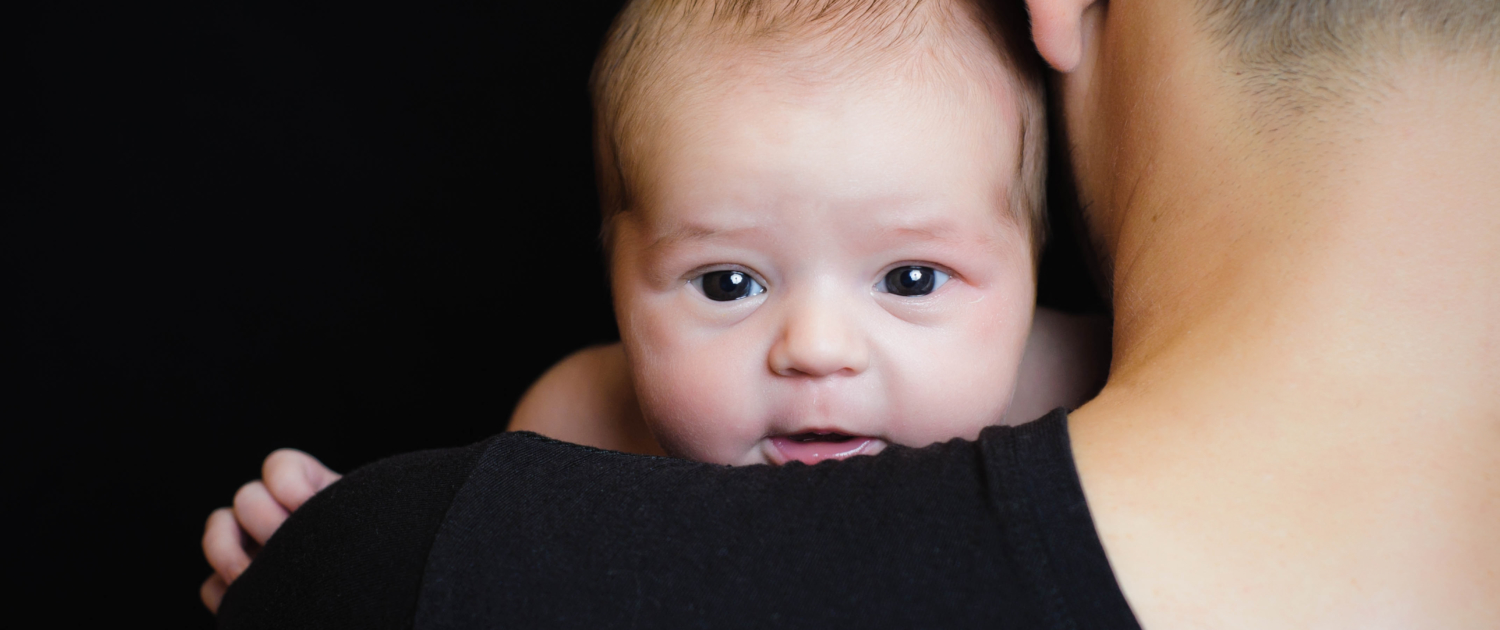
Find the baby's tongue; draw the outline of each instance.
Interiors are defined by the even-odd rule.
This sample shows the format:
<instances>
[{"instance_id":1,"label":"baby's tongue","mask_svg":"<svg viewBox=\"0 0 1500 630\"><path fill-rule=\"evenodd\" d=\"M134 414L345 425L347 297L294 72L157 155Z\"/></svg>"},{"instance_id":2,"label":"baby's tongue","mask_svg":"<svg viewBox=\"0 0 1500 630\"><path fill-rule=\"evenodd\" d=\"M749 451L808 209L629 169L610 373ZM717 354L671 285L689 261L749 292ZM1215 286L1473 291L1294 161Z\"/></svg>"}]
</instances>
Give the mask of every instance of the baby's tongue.
<instances>
[{"instance_id":1,"label":"baby's tongue","mask_svg":"<svg viewBox=\"0 0 1500 630\"><path fill-rule=\"evenodd\" d=\"M795 461L812 464L831 459L842 459L861 454L873 454L879 451L884 442L875 438L837 434L804 433L790 436L779 436L771 438L773 445L783 456L786 462Z\"/></svg>"}]
</instances>

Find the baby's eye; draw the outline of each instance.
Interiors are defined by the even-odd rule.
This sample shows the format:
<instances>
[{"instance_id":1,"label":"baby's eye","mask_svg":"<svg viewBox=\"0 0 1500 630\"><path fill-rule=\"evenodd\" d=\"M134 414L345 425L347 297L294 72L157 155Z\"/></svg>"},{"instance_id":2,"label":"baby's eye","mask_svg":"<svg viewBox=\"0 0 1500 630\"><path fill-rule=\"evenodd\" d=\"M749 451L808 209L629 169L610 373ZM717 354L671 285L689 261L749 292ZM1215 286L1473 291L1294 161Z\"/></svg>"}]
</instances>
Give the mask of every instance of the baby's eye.
<instances>
[{"instance_id":1,"label":"baby's eye","mask_svg":"<svg viewBox=\"0 0 1500 630\"><path fill-rule=\"evenodd\" d=\"M720 301L733 301L757 295L765 291L764 287L744 272L735 270L711 271L690 281L711 300Z\"/></svg>"},{"instance_id":2,"label":"baby's eye","mask_svg":"<svg viewBox=\"0 0 1500 630\"><path fill-rule=\"evenodd\" d=\"M926 266L905 266L894 269L887 273L878 289L882 291L905 297L921 296L929 294L945 283L949 278L948 274Z\"/></svg>"}]
</instances>

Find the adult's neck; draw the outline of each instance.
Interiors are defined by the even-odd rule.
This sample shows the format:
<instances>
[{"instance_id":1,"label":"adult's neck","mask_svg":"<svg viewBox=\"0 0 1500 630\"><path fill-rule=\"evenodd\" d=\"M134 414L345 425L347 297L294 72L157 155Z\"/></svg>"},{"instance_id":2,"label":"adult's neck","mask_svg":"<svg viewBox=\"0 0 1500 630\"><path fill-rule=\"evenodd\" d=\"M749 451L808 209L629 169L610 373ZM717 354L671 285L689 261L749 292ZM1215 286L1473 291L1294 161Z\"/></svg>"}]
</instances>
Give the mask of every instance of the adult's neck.
<instances>
[{"instance_id":1,"label":"adult's neck","mask_svg":"<svg viewBox=\"0 0 1500 630\"><path fill-rule=\"evenodd\" d=\"M1173 373L1240 384L1259 376L1298 386L1297 406L1335 399L1391 402L1361 413L1405 417L1417 406L1429 414L1500 421L1500 229L1500 77L1466 66L1435 61L1392 70L1388 88L1245 128L1251 104L1205 100L1200 124L1180 126L1181 133L1201 135L1164 141L1182 149L1154 152L1151 170L1133 193L1140 205L1125 212L1115 239L1114 293L1117 323L1111 386L1141 388Z\"/></svg>"},{"instance_id":2,"label":"adult's neck","mask_svg":"<svg viewBox=\"0 0 1500 630\"><path fill-rule=\"evenodd\" d=\"M1075 453L1095 517L1122 584L1147 628L1220 622L1298 626L1377 621L1429 626L1442 612L1450 622L1500 621L1500 546L1492 532L1500 513L1500 80L1482 65L1430 59L1393 66L1379 89L1273 115L1230 82L1201 81L1168 104L1172 116L1118 174L1135 182L1105 229L1114 265L1115 345L1110 380L1098 398L1073 414Z\"/></svg>"}]
</instances>

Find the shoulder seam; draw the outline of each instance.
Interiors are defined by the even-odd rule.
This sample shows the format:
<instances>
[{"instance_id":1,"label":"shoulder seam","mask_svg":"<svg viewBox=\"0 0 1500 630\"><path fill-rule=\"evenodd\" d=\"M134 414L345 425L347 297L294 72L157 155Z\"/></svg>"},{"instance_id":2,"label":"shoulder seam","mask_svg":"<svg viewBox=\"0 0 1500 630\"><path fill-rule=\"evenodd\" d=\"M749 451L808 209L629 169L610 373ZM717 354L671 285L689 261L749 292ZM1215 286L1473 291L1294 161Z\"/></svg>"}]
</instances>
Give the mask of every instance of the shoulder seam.
<instances>
[{"instance_id":1,"label":"shoulder seam","mask_svg":"<svg viewBox=\"0 0 1500 630\"><path fill-rule=\"evenodd\" d=\"M442 529L442 525L447 522L457 498L473 477L474 470L483 457L505 433L500 433L464 448L467 460L461 479L452 490L442 517L426 543L426 549L423 553L423 572L416 595L412 600L410 612L406 615L405 629L414 630L416 625L416 618L429 573L432 553L438 534Z\"/></svg>"}]
</instances>

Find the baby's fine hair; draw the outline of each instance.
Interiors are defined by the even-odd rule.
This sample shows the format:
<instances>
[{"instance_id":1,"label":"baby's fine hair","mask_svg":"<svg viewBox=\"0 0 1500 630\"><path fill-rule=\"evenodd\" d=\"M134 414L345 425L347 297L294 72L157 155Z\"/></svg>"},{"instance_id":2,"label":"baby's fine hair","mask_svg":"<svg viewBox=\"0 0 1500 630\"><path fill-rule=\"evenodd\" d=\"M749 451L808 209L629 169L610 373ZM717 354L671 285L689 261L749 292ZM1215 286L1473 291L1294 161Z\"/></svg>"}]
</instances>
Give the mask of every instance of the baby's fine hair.
<instances>
[{"instance_id":1,"label":"baby's fine hair","mask_svg":"<svg viewBox=\"0 0 1500 630\"><path fill-rule=\"evenodd\" d=\"M613 218L632 206L628 167L629 140L647 133L659 95L695 89L702 83L682 70L690 60L722 49L770 63L791 80L837 80L885 71L935 66L940 77L964 81L998 68L1018 100L1020 147L994 147L998 151L1019 150L1018 166L1008 202L1013 219L1030 230L1034 255L1039 253L1046 235L1046 191L1047 133L1042 65L1030 42L1027 17L1022 0L631 0L615 19L594 67L590 85L595 115L595 142L605 246L610 247Z\"/></svg>"}]
</instances>

